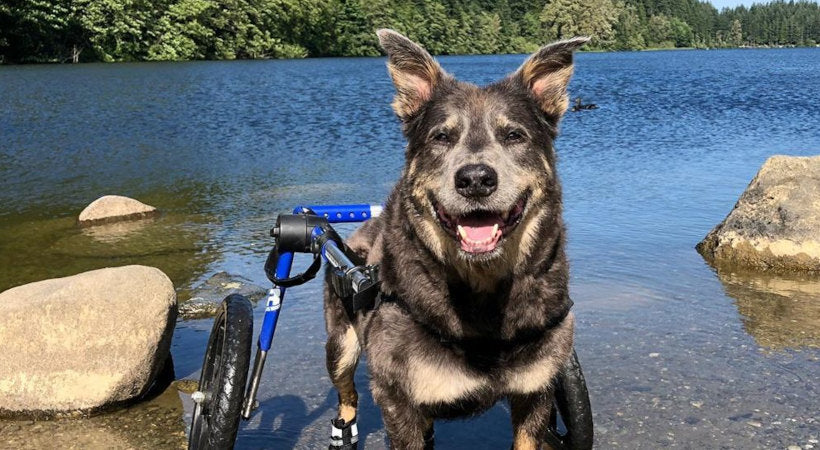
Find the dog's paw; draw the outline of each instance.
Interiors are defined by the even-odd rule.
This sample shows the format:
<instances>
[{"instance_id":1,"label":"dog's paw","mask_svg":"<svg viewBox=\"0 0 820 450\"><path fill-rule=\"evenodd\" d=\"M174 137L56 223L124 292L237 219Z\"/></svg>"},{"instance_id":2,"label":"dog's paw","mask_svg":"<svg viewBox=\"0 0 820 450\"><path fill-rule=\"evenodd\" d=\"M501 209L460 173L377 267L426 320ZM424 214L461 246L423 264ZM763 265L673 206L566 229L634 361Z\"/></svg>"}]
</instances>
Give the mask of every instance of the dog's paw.
<instances>
[{"instance_id":1,"label":"dog's paw","mask_svg":"<svg viewBox=\"0 0 820 450\"><path fill-rule=\"evenodd\" d=\"M356 417L349 422L347 422L343 419L335 419L331 420L331 439L329 447L329 450L357 450L358 436L358 429L356 421Z\"/></svg>"}]
</instances>

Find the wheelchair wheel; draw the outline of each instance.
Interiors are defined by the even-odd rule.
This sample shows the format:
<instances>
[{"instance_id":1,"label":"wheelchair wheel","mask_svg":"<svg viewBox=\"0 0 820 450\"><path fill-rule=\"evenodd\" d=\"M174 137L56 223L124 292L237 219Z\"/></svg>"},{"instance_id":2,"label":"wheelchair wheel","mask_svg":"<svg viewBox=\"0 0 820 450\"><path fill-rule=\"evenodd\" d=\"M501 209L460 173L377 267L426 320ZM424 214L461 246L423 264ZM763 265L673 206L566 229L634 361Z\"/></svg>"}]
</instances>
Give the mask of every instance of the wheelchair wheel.
<instances>
[{"instance_id":1,"label":"wheelchair wheel","mask_svg":"<svg viewBox=\"0 0 820 450\"><path fill-rule=\"evenodd\" d=\"M555 401L552 409L550 431L547 437L547 442L553 449L580 450L587 450L593 448L593 427L591 407L585 380L574 349L571 357L564 369L557 377L555 388Z\"/></svg>"},{"instance_id":2,"label":"wheelchair wheel","mask_svg":"<svg viewBox=\"0 0 820 450\"><path fill-rule=\"evenodd\" d=\"M189 449L232 449L236 438L250 361L253 321L251 304L244 296L234 294L225 298L214 321L203 363L198 391L193 394L195 403L189 440Z\"/></svg>"}]
</instances>

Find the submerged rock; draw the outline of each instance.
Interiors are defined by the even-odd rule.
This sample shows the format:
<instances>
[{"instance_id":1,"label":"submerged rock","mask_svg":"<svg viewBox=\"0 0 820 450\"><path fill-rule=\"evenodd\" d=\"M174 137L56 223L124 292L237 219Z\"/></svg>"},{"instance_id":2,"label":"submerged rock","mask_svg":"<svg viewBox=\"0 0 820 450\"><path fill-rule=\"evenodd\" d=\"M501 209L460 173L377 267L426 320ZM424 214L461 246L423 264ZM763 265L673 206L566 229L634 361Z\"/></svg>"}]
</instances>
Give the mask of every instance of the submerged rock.
<instances>
[{"instance_id":1,"label":"submerged rock","mask_svg":"<svg viewBox=\"0 0 820 450\"><path fill-rule=\"evenodd\" d=\"M81 226L91 226L125 220L131 220L154 217L158 214L158 210L154 207L143 203L128 197L113 195L106 195L94 201L85 208L79 215L78 221Z\"/></svg>"},{"instance_id":2,"label":"submerged rock","mask_svg":"<svg viewBox=\"0 0 820 450\"><path fill-rule=\"evenodd\" d=\"M185 412L182 399L182 395L175 382L150 400L132 405L124 409L91 416L80 415L74 416L62 416L49 420L0 420L0 448L9 449L187 449L184 416Z\"/></svg>"},{"instance_id":3,"label":"submerged rock","mask_svg":"<svg viewBox=\"0 0 820 450\"><path fill-rule=\"evenodd\" d=\"M696 246L697 250L713 265L736 265L754 268L793 271L820 271L820 156L805 157L773 156L766 161L740 198L731 213Z\"/></svg>"},{"instance_id":4,"label":"submerged rock","mask_svg":"<svg viewBox=\"0 0 820 450\"><path fill-rule=\"evenodd\" d=\"M771 349L798 348L804 347L820 348L820 304L817 300L820 296L820 278L810 273L762 273L758 271L718 268L717 273L727 295L733 299L741 318L744 330L755 339L759 346Z\"/></svg>"},{"instance_id":5,"label":"submerged rock","mask_svg":"<svg viewBox=\"0 0 820 450\"><path fill-rule=\"evenodd\" d=\"M125 266L91 271L68 277L41 281L13 288L0 294L0 415L46 415L74 411L92 411L139 397L148 391L168 358L177 313L175 289L169 278L160 269L144 266Z\"/></svg>"},{"instance_id":6,"label":"submerged rock","mask_svg":"<svg viewBox=\"0 0 820 450\"><path fill-rule=\"evenodd\" d=\"M180 316L185 319L192 319L210 317L216 315L220 304L224 298L231 294L239 294L244 296L255 303L267 295L267 289L253 284L248 280L239 276L229 274L223 271L217 273L200 285L193 289L190 300L180 303L179 308Z\"/></svg>"}]
</instances>

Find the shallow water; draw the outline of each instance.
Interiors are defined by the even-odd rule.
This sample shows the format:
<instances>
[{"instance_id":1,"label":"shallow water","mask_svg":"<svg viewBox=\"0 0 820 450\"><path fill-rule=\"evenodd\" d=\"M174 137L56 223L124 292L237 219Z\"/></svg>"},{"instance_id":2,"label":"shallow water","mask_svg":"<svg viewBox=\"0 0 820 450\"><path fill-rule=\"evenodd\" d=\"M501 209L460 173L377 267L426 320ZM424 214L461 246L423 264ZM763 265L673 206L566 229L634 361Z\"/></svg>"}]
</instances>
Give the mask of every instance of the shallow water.
<instances>
[{"instance_id":1,"label":"shallow water","mask_svg":"<svg viewBox=\"0 0 820 450\"><path fill-rule=\"evenodd\" d=\"M142 448L187 449L186 425L183 419L184 414L183 403L175 385L171 385L165 391L146 401L129 407L83 419L69 417L45 421L25 420L0 420L0 447L7 449L99 449L120 450Z\"/></svg>"},{"instance_id":2,"label":"shallow water","mask_svg":"<svg viewBox=\"0 0 820 450\"><path fill-rule=\"evenodd\" d=\"M820 153L820 90L820 49L789 49L580 54L571 92L601 109L567 114L557 144L564 190L573 297L578 320L576 347L588 381L600 448L783 448L820 439L820 378L820 278L781 277L710 269L695 251L693 246L724 217L765 159L772 154L808 155ZM170 275L182 294L215 272L227 270L266 286L262 266L271 241L266 234L276 214L301 203L381 202L399 173L403 157L398 123L388 107L393 92L381 58L279 61L0 67L0 268L0 288L106 266L136 263L155 265ZM315 448L324 444L335 398L324 370L323 329L319 282L289 292L260 395L261 409L241 430L237 447ZM131 196L160 208L165 215L140 229L91 232L74 227L75 217L87 203L108 192ZM505 448L512 436L504 404L473 420L436 424L439 448ZM180 322L172 348L178 377L197 377L210 320ZM516 68L523 56L442 57L443 67L463 79L485 84ZM356 378L363 394L360 427L368 449L385 447L378 410L366 392L367 374L361 366Z\"/></svg>"}]
</instances>

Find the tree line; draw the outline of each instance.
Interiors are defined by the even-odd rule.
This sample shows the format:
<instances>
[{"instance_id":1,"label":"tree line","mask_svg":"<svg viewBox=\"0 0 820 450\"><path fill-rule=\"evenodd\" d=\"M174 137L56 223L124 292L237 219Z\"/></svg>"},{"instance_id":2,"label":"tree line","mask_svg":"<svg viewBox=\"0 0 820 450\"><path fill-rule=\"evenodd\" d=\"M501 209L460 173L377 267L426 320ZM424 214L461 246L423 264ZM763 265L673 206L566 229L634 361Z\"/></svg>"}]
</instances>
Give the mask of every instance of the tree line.
<instances>
[{"instance_id":1,"label":"tree line","mask_svg":"<svg viewBox=\"0 0 820 450\"><path fill-rule=\"evenodd\" d=\"M719 11L709 3L696 0L234 0L4 0L0 5L0 63L285 58L316 56L372 56L380 54L374 30L383 27L397 29L436 54L527 53L552 40L579 35L592 36L589 49L612 50L636 50L644 48L770 46L815 46L820 40L820 7L814 1L775 1Z\"/></svg>"}]
</instances>

